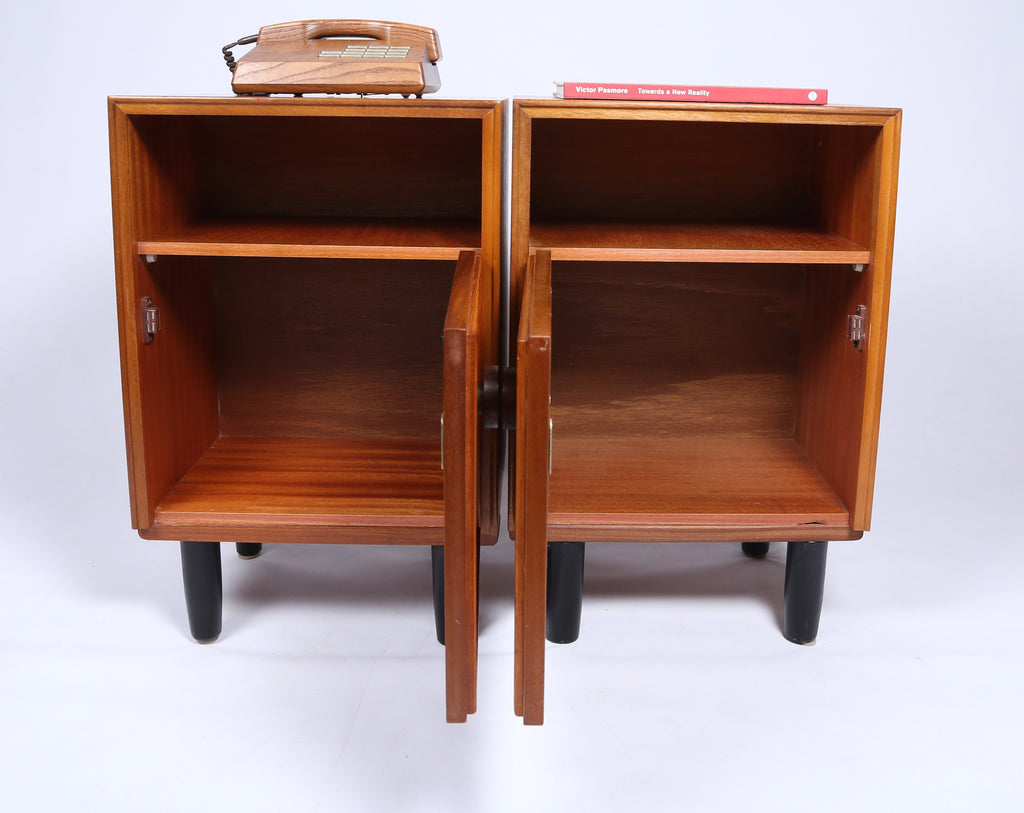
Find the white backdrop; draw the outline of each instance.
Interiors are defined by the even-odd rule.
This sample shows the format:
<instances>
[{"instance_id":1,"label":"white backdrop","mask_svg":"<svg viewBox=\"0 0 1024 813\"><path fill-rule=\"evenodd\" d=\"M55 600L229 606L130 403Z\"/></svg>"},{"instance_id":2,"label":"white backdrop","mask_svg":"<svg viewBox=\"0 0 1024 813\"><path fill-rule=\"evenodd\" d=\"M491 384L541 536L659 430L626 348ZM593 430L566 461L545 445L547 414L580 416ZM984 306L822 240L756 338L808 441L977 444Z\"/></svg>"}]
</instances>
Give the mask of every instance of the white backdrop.
<instances>
[{"instance_id":1,"label":"white backdrop","mask_svg":"<svg viewBox=\"0 0 1024 813\"><path fill-rule=\"evenodd\" d=\"M363 7L273 2L78 3L45 1L4 10L0 152L3 296L0 300L0 721L0 785L16 810L500 810L580 808L598 810L886 809L1021 810L1024 794L1013 757L1024 725L1020 522L1022 374L1018 358L1024 309L1020 262L1022 7L1007 0L970 3L864 0L857 4L731 0L707 3L518 0L512 4L368 2ZM872 532L861 543L833 544L820 642L813 648L792 647L778 633L782 552L754 564L719 546L606 548L589 552L583 638L575 645L549 649L547 725L523 730L511 713L511 551L507 540L485 553L480 712L463 727L443 724L442 652L432 640L428 569L421 550L278 548L254 563L225 562L225 635L213 648L191 644L184 626L176 546L142 543L129 527L114 301L105 99L106 95L225 95L230 88L219 47L268 23L337 15L432 25L441 34L441 97L496 98L549 94L560 79L827 87L833 104L903 107L904 119L889 344Z\"/></svg>"}]
</instances>

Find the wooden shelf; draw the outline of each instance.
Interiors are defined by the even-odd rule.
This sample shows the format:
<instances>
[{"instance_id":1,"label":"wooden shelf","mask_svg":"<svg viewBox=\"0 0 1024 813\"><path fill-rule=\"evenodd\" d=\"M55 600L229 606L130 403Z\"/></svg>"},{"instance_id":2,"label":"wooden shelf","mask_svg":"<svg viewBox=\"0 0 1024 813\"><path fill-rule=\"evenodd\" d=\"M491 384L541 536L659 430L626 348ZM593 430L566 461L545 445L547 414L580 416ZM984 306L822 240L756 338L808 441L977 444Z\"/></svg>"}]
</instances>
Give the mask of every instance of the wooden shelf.
<instances>
[{"instance_id":1,"label":"wooden shelf","mask_svg":"<svg viewBox=\"0 0 1024 813\"><path fill-rule=\"evenodd\" d=\"M789 226L673 223L610 221L583 222L532 222L530 226L530 244L532 248L549 249L553 260L608 261L625 261L629 260L730 263L868 264L871 260L870 250L833 233Z\"/></svg>"},{"instance_id":2,"label":"wooden shelf","mask_svg":"<svg viewBox=\"0 0 1024 813\"><path fill-rule=\"evenodd\" d=\"M715 537L717 528L723 538L775 538L788 540L804 536L815 539L850 538L849 512L792 439L710 436L673 439L559 439L556 424L548 507L548 539L552 541L706 540Z\"/></svg>"},{"instance_id":3,"label":"wooden shelf","mask_svg":"<svg viewBox=\"0 0 1024 813\"><path fill-rule=\"evenodd\" d=\"M260 528L259 539L275 538L273 533L305 535L309 541L326 541L333 530L399 527L409 530L409 542L424 543L420 531L443 538L444 512L440 441L407 440L369 441L320 438L220 437L156 507L154 524L145 535L149 538L194 538L208 534L219 540L245 541L249 529Z\"/></svg>"},{"instance_id":4,"label":"wooden shelf","mask_svg":"<svg viewBox=\"0 0 1024 813\"><path fill-rule=\"evenodd\" d=\"M383 219L245 218L194 222L138 243L138 253L156 255L398 259L457 259L459 251L480 246L480 227L478 222L449 220Z\"/></svg>"}]
</instances>

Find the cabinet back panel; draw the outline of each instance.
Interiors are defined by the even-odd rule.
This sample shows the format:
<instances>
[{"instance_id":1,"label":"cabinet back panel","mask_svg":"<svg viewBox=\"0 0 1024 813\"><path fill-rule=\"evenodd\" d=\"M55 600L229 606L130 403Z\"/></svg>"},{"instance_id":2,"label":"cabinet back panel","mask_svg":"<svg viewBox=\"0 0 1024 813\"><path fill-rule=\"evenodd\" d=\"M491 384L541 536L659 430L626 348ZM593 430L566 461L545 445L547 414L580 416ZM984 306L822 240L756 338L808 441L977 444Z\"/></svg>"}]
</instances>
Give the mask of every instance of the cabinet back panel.
<instances>
[{"instance_id":1,"label":"cabinet back panel","mask_svg":"<svg viewBox=\"0 0 1024 813\"><path fill-rule=\"evenodd\" d=\"M242 123L226 117L199 118L196 130L202 149L202 216L422 217L479 219L482 190L480 122L471 120L445 119L408 119L253 118Z\"/></svg>"},{"instance_id":2,"label":"cabinet back panel","mask_svg":"<svg viewBox=\"0 0 1024 813\"><path fill-rule=\"evenodd\" d=\"M671 437L726 434L780 438L793 438L798 388L798 370L805 277L802 267L786 266L555 262L552 271L552 411L556 438Z\"/></svg>"},{"instance_id":3,"label":"cabinet back panel","mask_svg":"<svg viewBox=\"0 0 1024 813\"><path fill-rule=\"evenodd\" d=\"M150 218L154 230L197 219L246 217L479 218L482 195L482 157L480 121L461 119L286 117L148 116L135 118L139 147L159 184L162 206L172 218ZM144 188L132 197L146 207Z\"/></svg>"},{"instance_id":4,"label":"cabinet back panel","mask_svg":"<svg viewBox=\"0 0 1024 813\"><path fill-rule=\"evenodd\" d=\"M211 261L217 320L217 361L222 435L383 439L439 439L442 404L442 333L454 267L452 262L237 259Z\"/></svg>"},{"instance_id":5,"label":"cabinet back panel","mask_svg":"<svg viewBox=\"0 0 1024 813\"><path fill-rule=\"evenodd\" d=\"M818 128L786 125L602 120L539 120L532 124L531 220L624 219L700 222L816 223L814 169Z\"/></svg>"}]
</instances>

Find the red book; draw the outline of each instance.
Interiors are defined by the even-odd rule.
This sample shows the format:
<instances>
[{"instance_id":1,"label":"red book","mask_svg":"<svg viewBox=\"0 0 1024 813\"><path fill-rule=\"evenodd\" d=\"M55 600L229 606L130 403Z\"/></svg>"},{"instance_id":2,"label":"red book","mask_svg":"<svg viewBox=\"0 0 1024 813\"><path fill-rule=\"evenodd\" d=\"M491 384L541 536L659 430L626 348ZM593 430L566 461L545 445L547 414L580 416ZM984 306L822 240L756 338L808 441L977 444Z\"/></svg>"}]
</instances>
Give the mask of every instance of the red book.
<instances>
[{"instance_id":1,"label":"red book","mask_svg":"<svg viewBox=\"0 0 1024 813\"><path fill-rule=\"evenodd\" d=\"M828 92L824 89L769 88L723 87L701 85L674 85L652 84L563 82L556 84L555 97L573 99L706 102L733 103L759 103L817 105L826 104Z\"/></svg>"}]
</instances>

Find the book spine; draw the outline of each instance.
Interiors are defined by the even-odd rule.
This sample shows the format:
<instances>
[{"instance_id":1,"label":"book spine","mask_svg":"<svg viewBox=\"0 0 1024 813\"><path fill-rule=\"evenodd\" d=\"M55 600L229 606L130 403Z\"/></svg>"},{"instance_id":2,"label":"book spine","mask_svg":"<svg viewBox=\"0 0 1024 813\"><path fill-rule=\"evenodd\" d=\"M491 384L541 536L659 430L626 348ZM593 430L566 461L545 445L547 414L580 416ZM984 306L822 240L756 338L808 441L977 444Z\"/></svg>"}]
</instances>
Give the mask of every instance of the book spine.
<instances>
[{"instance_id":1,"label":"book spine","mask_svg":"<svg viewBox=\"0 0 1024 813\"><path fill-rule=\"evenodd\" d=\"M816 105L827 104L827 89L769 88L720 87L701 85L678 85L566 82L557 84L556 96L560 98L645 101L676 101L732 103L758 103Z\"/></svg>"}]
</instances>

